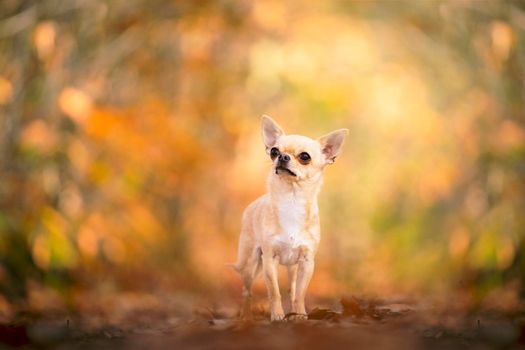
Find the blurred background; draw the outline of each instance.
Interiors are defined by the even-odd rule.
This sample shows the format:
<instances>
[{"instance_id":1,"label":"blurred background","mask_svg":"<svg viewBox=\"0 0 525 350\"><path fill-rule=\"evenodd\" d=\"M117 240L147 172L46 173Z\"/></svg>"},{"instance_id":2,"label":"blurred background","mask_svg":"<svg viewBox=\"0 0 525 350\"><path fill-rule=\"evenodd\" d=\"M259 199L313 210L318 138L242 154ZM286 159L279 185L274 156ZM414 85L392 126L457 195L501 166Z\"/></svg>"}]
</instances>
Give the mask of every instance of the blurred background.
<instances>
[{"instance_id":1,"label":"blurred background","mask_svg":"<svg viewBox=\"0 0 525 350\"><path fill-rule=\"evenodd\" d=\"M270 114L289 132L317 137L339 127L350 130L342 156L327 171L320 199L322 239L309 295L330 298L348 294L388 297L441 298L455 305L513 307L525 293L525 4L518 1L270 1L50 0L42 1L2 0L0 10L0 315L8 315L18 305L35 309L58 306L80 311L87 300L128 293L183 293L190 300L196 295L235 299L241 295L238 277L223 264L235 260L241 213L247 204L265 191L265 178L270 166L260 138L259 115Z\"/></svg>"}]
</instances>

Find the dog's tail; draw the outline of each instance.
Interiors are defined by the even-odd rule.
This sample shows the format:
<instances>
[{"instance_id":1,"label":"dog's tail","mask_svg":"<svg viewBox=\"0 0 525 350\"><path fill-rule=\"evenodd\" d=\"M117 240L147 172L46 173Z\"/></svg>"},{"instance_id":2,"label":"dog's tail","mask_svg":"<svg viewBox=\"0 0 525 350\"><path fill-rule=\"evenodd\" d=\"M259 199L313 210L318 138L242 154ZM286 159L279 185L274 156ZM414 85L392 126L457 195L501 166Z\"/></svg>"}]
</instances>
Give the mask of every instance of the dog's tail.
<instances>
[{"instance_id":1,"label":"dog's tail","mask_svg":"<svg viewBox=\"0 0 525 350\"><path fill-rule=\"evenodd\" d=\"M227 263L223 264L227 267L230 267L231 268L238 273L240 273L240 269L241 270L238 262L236 263Z\"/></svg>"}]
</instances>

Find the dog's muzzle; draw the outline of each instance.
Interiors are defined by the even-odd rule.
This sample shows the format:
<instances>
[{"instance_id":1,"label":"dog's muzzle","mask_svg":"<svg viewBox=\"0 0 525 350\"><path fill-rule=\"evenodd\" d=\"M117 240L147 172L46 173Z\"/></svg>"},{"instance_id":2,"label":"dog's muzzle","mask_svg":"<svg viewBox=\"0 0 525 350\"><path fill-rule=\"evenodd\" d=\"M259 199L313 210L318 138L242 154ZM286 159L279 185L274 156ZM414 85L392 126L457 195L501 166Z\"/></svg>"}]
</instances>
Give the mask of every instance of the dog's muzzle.
<instances>
[{"instance_id":1,"label":"dog's muzzle","mask_svg":"<svg viewBox=\"0 0 525 350\"><path fill-rule=\"evenodd\" d=\"M275 174L278 174L283 172L288 174L292 176L297 176L296 174L286 167L278 163L278 164L275 169Z\"/></svg>"}]
</instances>

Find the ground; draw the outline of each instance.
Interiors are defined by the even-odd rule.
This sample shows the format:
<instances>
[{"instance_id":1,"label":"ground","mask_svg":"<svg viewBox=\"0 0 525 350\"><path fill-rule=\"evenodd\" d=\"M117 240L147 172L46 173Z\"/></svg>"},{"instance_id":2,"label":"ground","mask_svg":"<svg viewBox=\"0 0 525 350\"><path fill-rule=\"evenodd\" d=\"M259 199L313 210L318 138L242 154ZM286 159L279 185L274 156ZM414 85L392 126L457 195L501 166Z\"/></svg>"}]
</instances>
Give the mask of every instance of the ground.
<instances>
[{"instance_id":1,"label":"ground","mask_svg":"<svg viewBox=\"0 0 525 350\"><path fill-rule=\"evenodd\" d=\"M236 303L221 305L217 303L194 307L200 303L188 295L166 295L162 297L129 293L113 298L100 297L97 307L69 312L62 310L19 311L8 321L0 324L0 342L8 347L71 349L162 349L167 348L200 349L212 347L218 349L318 349L355 347L373 349L525 349L525 310L519 309L503 312L492 310L462 312L435 308L411 301L366 299L351 296L335 300L313 300L308 320L270 323L264 300L254 306L254 316L252 320L245 321L238 319Z\"/></svg>"}]
</instances>

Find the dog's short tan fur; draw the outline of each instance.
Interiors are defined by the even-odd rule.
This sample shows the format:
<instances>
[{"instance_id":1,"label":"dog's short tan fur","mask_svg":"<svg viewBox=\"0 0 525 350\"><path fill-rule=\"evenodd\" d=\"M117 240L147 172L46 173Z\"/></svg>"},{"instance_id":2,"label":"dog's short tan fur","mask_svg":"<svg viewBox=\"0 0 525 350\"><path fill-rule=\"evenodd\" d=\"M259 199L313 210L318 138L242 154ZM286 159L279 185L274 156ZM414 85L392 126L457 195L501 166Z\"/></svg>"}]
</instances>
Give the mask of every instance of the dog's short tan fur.
<instances>
[{"instance_id":1,"label":"dog's short tan fur","mask_svg":"<svg viewBox=\"0 0 525 350\"><path fill-rule=\"evenodd\" d=\"M272 321L283 320L284 315L279 288L277 270L278 264L286 265L288 269L289 288L292 312L299 315L294 318L306 318L305 293L314 269L314 259L320 239L319 213L317 199L322 183L324 166L332 163L339 154L345 137L348 131L344 129L337 130L316 140L301 135L286 135L276 122L269 117L262 116L262 134L267 153L271 156L273 148L277 149L279 155L272 157L273 166L267 180L268 193L260 197L248 206L243 215L240 235L237 262L232 266L240 273L243 283L243 317L251 317L251 289L253 281L262 269L268 291ZM310 159L307 163L300 156L305 157L303 152L307 153Z\"/></svg>"}]
</instances>

